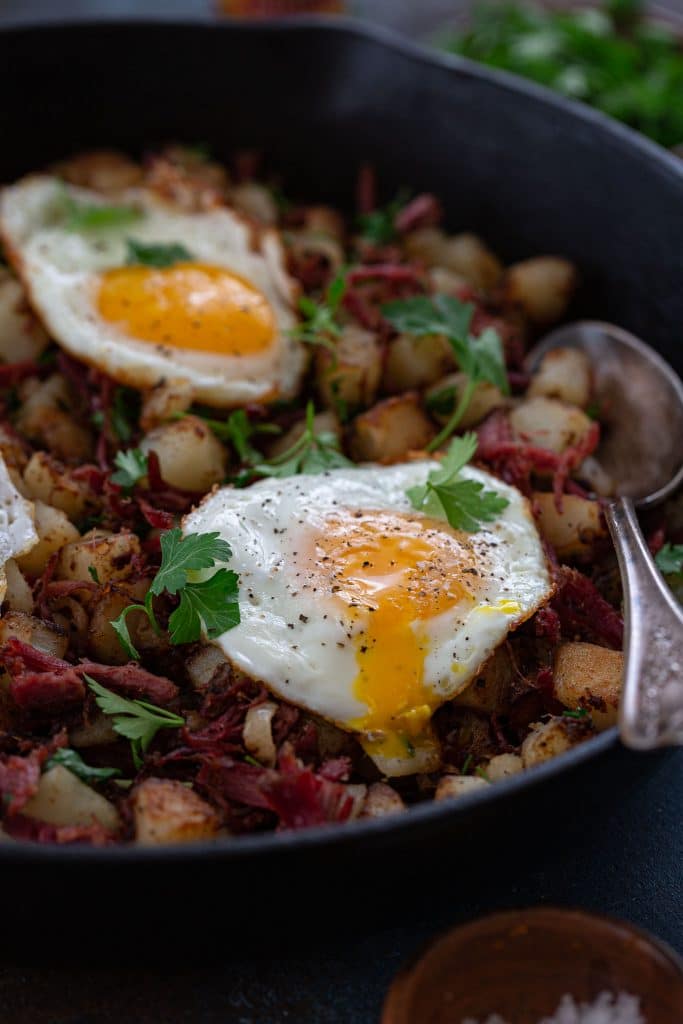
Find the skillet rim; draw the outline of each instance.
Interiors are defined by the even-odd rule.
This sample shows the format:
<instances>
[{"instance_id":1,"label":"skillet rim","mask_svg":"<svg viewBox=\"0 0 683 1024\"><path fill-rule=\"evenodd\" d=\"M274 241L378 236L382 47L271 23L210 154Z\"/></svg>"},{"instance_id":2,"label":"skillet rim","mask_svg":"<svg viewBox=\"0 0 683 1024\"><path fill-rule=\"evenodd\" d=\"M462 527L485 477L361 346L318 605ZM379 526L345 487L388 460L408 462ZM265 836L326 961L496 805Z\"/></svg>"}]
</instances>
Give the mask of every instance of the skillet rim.
<instances>
[{"instance_id":1,"label":"skillet rim","mask_svg":"<svg viewBox=\"0 0 683 1024\"><path fill-rule=\"evenodd\" d=\"M347 824L332 823L299 831L267 832L192 843L155 846L118 845L105 847L42 845L28 841L16 841L0 844L0 864L117 864L169 862L182 863L198 860L227 861L268 857L272 854L356 845L361 842L403 838L423 827L448 829L459 816L465 817L471 809L484 807L538 785L558 774L595 758L618 745L618 732L615 726L548 762L456 800L418 804L403 813L382 818L363 819ZM125 36L135 31L216 32L270 35L279 32L293 35L313 31L370 42L421 64L436 67L456 77L479 80L542 106L553 108L639 154L646 162L655 162L683 187L683 161L637 131L584 104L575 102L529 80L413 41L392 29L351 18L308 17L221 21L207 17L185 18L161 15L154 18L71 18L22 21L20 17L0 26L0 38L16 35L37 36L64 32L73 35L103 32Z\"/></svg>"}]
</instances>

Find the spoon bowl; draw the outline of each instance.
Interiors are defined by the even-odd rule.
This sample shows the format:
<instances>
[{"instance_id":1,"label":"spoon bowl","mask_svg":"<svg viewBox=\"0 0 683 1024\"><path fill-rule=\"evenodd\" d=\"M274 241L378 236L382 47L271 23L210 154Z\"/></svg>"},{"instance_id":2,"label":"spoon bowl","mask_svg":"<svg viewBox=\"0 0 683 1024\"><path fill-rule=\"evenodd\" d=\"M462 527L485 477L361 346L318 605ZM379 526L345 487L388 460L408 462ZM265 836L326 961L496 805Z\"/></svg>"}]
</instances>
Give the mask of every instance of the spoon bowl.
<instances>
[{"instance_id":1,"label":"spoon bowl","mask_svg":"<svg viewBox=\"0 0 683 1024\"><path fill-rule=\"evenodd\" d=\"M672 494L683 481L683 383L671 367L644 342L614 325L593 320L564 326L549 335L527 355L526 368L532 373L546 353L557 348L580 348L588 354L592 362L594 391L604 428L596 459L615 483L615 497L605 503L604 512L618 558L624 590L625 624L625 664L619 723L622 742L636 750L683 744L683 611L673 597L655 563L642 534L635 511L654 507Z\"/></svg>"}]
</instances>

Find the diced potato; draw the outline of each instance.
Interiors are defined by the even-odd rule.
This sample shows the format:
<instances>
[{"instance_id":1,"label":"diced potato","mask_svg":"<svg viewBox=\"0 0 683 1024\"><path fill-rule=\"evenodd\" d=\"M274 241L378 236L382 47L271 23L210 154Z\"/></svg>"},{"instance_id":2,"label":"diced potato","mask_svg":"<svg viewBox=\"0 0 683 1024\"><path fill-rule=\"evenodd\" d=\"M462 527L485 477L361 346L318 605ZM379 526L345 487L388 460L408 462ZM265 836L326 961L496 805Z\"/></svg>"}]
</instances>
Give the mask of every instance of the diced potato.
<instances>
[{"instance_id":1,"label":"diced potato","mask_svg":"<svg viewBox=\"0 0 683 1024\"><path fill-rule=\"evenodd\" d=\"M532 322L540 326L548 325L561 319L566 312L577 283L578 276L574 265L566 259L554 256L539 256L516 263L508 268L503 278L502 289L504 302L520 307Z\"/></svg>"},{"instance_id":2,"label":"diced potato","mask_svg":"<svg viewBox=\"0 0 683 1024\"><path fill-rule=\"evenodd\" d=\"M146 161L145 172L147 187L159 193L164 199L173 203L185 210L196 211L211 209L223 203L227 199L228 175L224 166L216 162L208 160L205 155L190 147L169 146Z\"/></svg>"},{"instance_id":3,"label":"diced potato","mask_svg":"<svg viewBox=\"0 0 683 1024\"><path fill-rule=\"evenodd\" d=\"M470 284L477 288L489 290L496 285L501 276L502 266L497 258L475 234L463 233L449 237L437 228L424 228L406 235L404 245L410 258L429 267L438 266L459 274Z\"/></svg>"},{"instance_id":4,"label":"diced potato","mask_svg":"<svg viewBox=\"0 0 683 1024\"><path fill-rule=\"evenodd\" d=\"M4 644L11 638L15 638L55 657L63 658L68 648L68 638L64 631L54 624L20 611L8 611L0 620L0 644Z\"/></svg>"},{"instance_id":5,"label":"diced potato","mask_svg":"<svg viewBox=\"0 0 683 1024\"><path fill-rule=\"evenodd\" d=\"M554 696L568 709L586 708L590 711L593 722L598 730L602 731L616 724L623 680L624 658L622 651L612 650L589 643L563 642L556 651L553 672Z\"/></svg>"},{"instance_id":6,"label":"diced potato","mask_svg":"<svg viewBox=\"0 0 683 1024\"><path fill-rule=\"evenodd\" d=\"M576 444L582 439L591 427L592 421L582 410L575 406L553 399L540 396L524 399L510 411L510 423L516 440L553 451L560 454L568 447Z\"/></svg>"},{"instance_id":7,"label":"diced potato","mask_svg":"<svg viewBox=\"0 0 683 1024\"><path fill-rule=\"evenodd\" d=\"M171 843L179 843L212 838L216 835L219 825L217 814L212 807L195 792L176 780L148 778L134 789L131 799L134 819L136 841L142 845L153 845Z\"/></svg>"},{"instance_id":8,"label":"diced potato","mask_svg":"<svg viewBox=\"0 0 683 1024\"><path fill-rule=\"evenodd\" d=\"M23 488L23 482L20 475L28 460L26 450L27 446L22 441L20 437L9 428L0 424L0 453L10 472L13 482L17 487L17 481Z\"/></svg>"},{"instance_id":9,"label":"diced potato","mask_svg":"<svg viewBox=\"0 0 683 1024\"><path fill-rule=\"evenodd\" d=\"M277 753L272 734L272 721L278 709L278 705L270 700L250 707L246 713L242 734L242 740L247 751L260 763L268 767L274 766L277 759Z\"/></svg>"},{"instance_id":10,"label":"diced potato","mask_svg":"<svg viewBox=\"0 0 683 1024\"><path fill-rule=\"evenodd\" d=\"M230 203L242 214L264 225L273 225L277 223L278 217L278 209L271 190L262 185L252 182L246 182L233 187L230 192Z\"/></svg>"},{"instance_id":11,"label":"diced potato","mask_svg":"<svg viewBox=\"0 0 683 1024\"><path fill-rule=\"evenodd\" d=\"M311 263L320 262L323 267L327 267L329 274L334 275L343 266L345 254L343 247L335 237L315 231L303 230L296 230L287 233L287 240L291 257L295 263L304 265Z\"/></svg>"},{"instance_id":12,"label":"diced potato","mask_svg":"<svg viewBox=\"0 0 683 1024\"><path fill-rule=\"evenodd\" d=\"M534 492L532 502L540 531L556 550L560 558L581 557L589 556L592 552L595 541L607 536L607 531L602 519L600 506L597 502L575 495L568 494L562 496L561 509L557 508L554 493Z\"/></svg>"},{"instance_id":13,"label":"diced potato","mask_svg":"<svg viewBox=\"0 0 683 1024\"><path fill-rule=\"evenodd\" d=\"M433 383L455 366L456 362L452 348L445 337L440 335L418 337L408 334L400 334L389 345L383 377L383 389L391 394L412 389L421 389Z\"/></svg>"},{"instance_id":14,"label":"diced potato","mask_svg":"<svg viewBox=\"0 0 683 1024\"><path fill-rule=\"evenodd\" d=\"M419 451L425 448L434 435L432 424L422 409L416 393L409 392L382 401L357 417L350 426L350 450L355 461L368 461L388 464L402 460L412 451Z\"/></svg>"},{"instance_id":15,"label":"diced potato","mask_svg":"<svg viewBox=\"0 0 683 1024\"><path fill-rule=\"evenodd\" d=\"M37 500L34 504L35 527L39 539L37 544L27 552L16 559L17 566L22 573L26 573L30 576L36 576L43 572L51 555L60 550L65 544L77 540L80 536L78 531L63 511Z\"/></svg>"},{"instance_id":16,"label":"diced potato","mask_svg":"<svg viewBox=\"0 0 683 1024\"><path fill-rule=\"evenodd\" d=\"M73 479L66 473L61 465L45 452L38 451L33 454L24 470L23 478L26 495L32 499L38 499L65 512L70 519L76 520L82 517L88 503L88 493L85 487Z\"/></svg>"},{"instance_id":17,"label":"diced potato","mask_svg":"<svg viewBox=\"0 0 683 1024\"><path fill-rule=\"evenodd\" d=\"M212 644L199 647L185 662L185 669L193 687L200 692L207 688L217 668L227 663L225 656L218 646Z\"/></svg>"},{"instance_id":18,"label":"diced potato","mask_svg":"<svg viewBox=\"0 0 683 1024\"><path fill-rule=\"evenodd\" d=\"M49 339L44 329L32 312L22 285L8 272L0 268L0 362L16 362L35 359L43 352L49 343Z\"/></svg>"},{"instance_id":19,"label":"diced potato","mask_svg":"<svg viewBox=\"0 0 683 1024\"><path fill-rule=\"evenodd\" d=\"M194 390L190 382L182 379L172 379L163 381L144 394L142 404L140 419L141 428L146 432L171 419L177 414L185 412L191 406L194 396Z\"/></svg>"},{"instance_id":20,"label":"diced potato","mask_svg":"<svg viewBox=\"0 0 683 1024\"><path fill-rule=\"evenodd\" d=\"M302 418L291 426L286 432L278 437L269 444L267 450L267 455L270 460L284 453L296 443L305 431L306 419ZM335 413L331 410L326 410L315 415L312 423L315 434L328 433L334 434L337 439L341 441L342 432L340 423Z\"/></svg>"},{"instance_id":21,"label":"diced potato","mask_svg":"<svg viewBox=\"0 0 683 1024\"><path fill-rule=\"evenodd\" d=\"M468 795L478 790L488 787L489 781L478 775L470 776L444 775L438 782L434 796L434 799L438 801Z\"/></svg>"},{"instance_id":22,"label":"diced potato","mask_svg":"<svg viewBox=\"0 0 683 1024\"><path fill-rule=\"evenodd\" d=\"M371 784L368 788L361 816L374 818L387 816L405 810L405 804L403 800L393 787L385 783L379 782Z\"/></svg>"},{"instance_id":23,"label":"diced potato","mask_svg":"<svg viewBox=\"0 0 683 1024\"><path fill-rule=\"evenodd\" d=\"M376 397L382 370L381 348L375 334L357 325L349 324L343 328L341 334L334 343L334 351L320 345L316 351L316 377L318 389L322 401L326 408L352 410L369 405Z\"/></svg>"},{"instance_id":24,"label":"diced potato","mask_svg":"<svg viewBox=\"0 0 683 1024\"><path fill-rule=\"evenodd\" d=\"M31 440L40 443L60 459L75 461L87 461L92 454L93 440L92 433L73 419L74 398L66 380L61 374L53 374L44 381L22 392L22 403L17 418L17 430Z\"/></svg>"},{"instance_id":25,"label":"diced potato","mask_svg":"<svg viewBox=\"0 0 683 1024\"><path fill-rule=\"evenodd\" d=\"M153 430L144 437L140 446L145 453L155 452L158 458L162 478L169 484L182 490L205 493L215 484L224 480L227 470L227 451L205 422L196 416L188 415L176 421L161 425Z\"/></svg>"},{"instance_id":26,"label":"diced potato","mask_svg":"<svg viewBox=\"0 0 683 1024\"><path fill-rule=\"evenodd\" d=\"M439 293L454 296L459 296L463 290L469 288L469 283L466 277L454 270L439 266L433 266L427 272L427 278L430 286L429 290L435 294Z\"/></svg>"},{"instance_id":27,"label":"diced potato","mask_svg":"<svg viewBox=\"0 0 683 1024\"><path fill-rule=\"evenodd\" d=\"M440 379L425 394L426 404L433 416L440 422L445 423L462 397L467 383L467 376L462 373L454 373ZM483 381L477 384L471 400L458 425L463 429L468 429L478 424L495 409L506 405L508 400L496 386L489 382Z\"/></svg>"},{"instance_id":28,"label":"diced potato","mask_svg":"<svg viewBox=\"0 0 683 1024\"><path fill-rule=\"evenodd\" d=\"M33 610L34 604L32 590L25 578L19 569L14 559L10 559L4 566L6 589L4 598L12 611L21 612L29 615Z\"/></svg>"},{"instance_id":29,"label":"diced potato","mask_svg":"<svg viewBox=\"0 0 683 1024\"><path fill-rule=\"evenodd\" d=\"M589 404L591 393L591 377L592 371L589 357L583 350L576 348L557 348L546 353L533 376L527 392L528 397L542 396L558 399L582 408Z\"/></svg>"},{"instance_id":30,"label":"diced potato","mask_svg":"<svg viewBox=\"0 0 683 1024\"><path fill-rule=\"evenodd\" d=\"M314 205L306 208L304 212L304 226L306 231L329 236L343 243L345 236L345 227L344 220L338 211L331 207L323 205Z\"/></svg>"},{"instance_id":31,"label":"diced potato","mask_svg":"<svg viewBox=\"0 0 683 1024\"><path fill-rule=\"evenodd\" d=\"M93 578L92 569L100 583L126 579L131 574L131 559L141 553L140 542L136 535L124 531L114 534L94 529L83 536L66 544L60 553L56 570L56 577L60 579L89 581Z\"/></svg>"},{"instance_id":32,"label":"diced potato","mask_svg":"<svg viewBox=\"0 0 683 1024\"><path fill-rule=\"evenodd\" d=\"M142 168L125 155L113 150L96 150L79 154L57 165L54 170L62 179L71 184L106 194L112 195L138 184L142 176Z\"/></svg>"},{"instance_id":33,"label":"diced potato","mask_svg":"<svg viewBox=\"0 0 683 1024\"><path fill-rule=\"evenodd\" d=\"M524 768L533 767L565 752L587 739L593 731L590 722L561 717L554 717L543 723L538 722L531 726L531 730L523 742L521 752Z\"/></svg>"},{"instance_id":34,"label":"diced potato","mask_svg":"<svg viewBox=\"0 0 683 1024\"><path fill-rule=\"evenodd\" d=\"M515 754L509 753L505 753L494 756L485 768L485 773L488 780L491 783L503 780L522 771L524 766L521 757Z\"/></svg>"},{"instance_id":35,"label":"diced potato","mask_svg":"<svg viewBox=\"0 0 683 1024\"><path fill-rule=\"evenodd\" d=\"M107 715L95 708L93 711L89 712L90 717L81 724L69 730L69 745L77 749L86 749L90 747L104 746L115 742L121 738L114 730L111 716Z\"/></svg>"},{"instance_id":36,"label":"diced potato","mask_svg":"<svg viewBox=\"0 0 683 1024\"><path fill-rule=\"evenodd\" d=\"M501 712L508 706L513 675L513 669L509 656L504 648L499 647L489 659L480 674L468 685L466 689L455 697L453 703L486 713Z\"/></svg>"},{"instance_id":37,"label":"diced potato","mask_svg":"<svg viewBox=\"0 0 683 1024\"><path fill-rule=\"evenodd\" d=\"M27 816L57 826L87 826L97 822L110 832L118 832L121 823L117 810L111 802L82 781L77 776L62 765L55 765L47 770L41 777L37 793L25 804L22 813Z\"/></svg>"},{"instance_id":38,"label":"diced potato","mask_svg":"<svg viewBox=\"0 0 683 1024\"><path fill-rule=\"evenodd\" d=\"M149 580L141 580L132 585L113 586L104 591L92 604L88 632L88 649L91 656L98 661L114 664L125 664L129 658L111 624L129 604L142 603L149 587ZM146 616L141 611L132 611L125 619L132 642L138 649L148 647L147 641L155 635Z\"/></svg>"}]
</instances>

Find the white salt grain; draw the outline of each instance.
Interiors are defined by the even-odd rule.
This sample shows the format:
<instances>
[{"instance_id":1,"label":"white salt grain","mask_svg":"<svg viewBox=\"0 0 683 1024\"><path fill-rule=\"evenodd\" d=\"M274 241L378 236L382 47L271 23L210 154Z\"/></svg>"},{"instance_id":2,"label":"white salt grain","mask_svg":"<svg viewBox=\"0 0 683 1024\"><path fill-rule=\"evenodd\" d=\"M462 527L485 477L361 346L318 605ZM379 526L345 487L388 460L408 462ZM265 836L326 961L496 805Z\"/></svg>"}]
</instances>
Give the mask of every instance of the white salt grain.
<instances>
[{"instance_id":1,"label":"white salt grain","mask_svg":"<svg viewBox=\"0 0 683 1024\"><path fill-rule=\"evenodd\" d=\"M564 995L554 1014L550 1017L544 1017L538 1024L648 1024L640 1011L640 1000L636 997L622 992L616 996L604 991L590 1004L577 1004L571 995ZM486 1019L482 1024L508 1024L500 1015L494 1014ZM478 1024L471 1018L467 1018L461 1024Z\"/></svg>"}]
</instances>

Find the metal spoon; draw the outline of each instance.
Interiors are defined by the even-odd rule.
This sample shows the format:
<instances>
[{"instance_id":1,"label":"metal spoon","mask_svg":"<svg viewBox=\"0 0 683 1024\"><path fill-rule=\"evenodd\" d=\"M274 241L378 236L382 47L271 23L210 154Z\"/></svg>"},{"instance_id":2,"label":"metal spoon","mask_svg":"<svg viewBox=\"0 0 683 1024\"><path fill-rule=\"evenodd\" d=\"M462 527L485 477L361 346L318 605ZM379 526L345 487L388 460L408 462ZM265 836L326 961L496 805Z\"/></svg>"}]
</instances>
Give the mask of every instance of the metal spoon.
<instances>
[{"instance_id":1,"label":"metal spoon","mask_svg":"<svg viewBox=\"0 0 683 1024\"><path fill-rule=\"evenodd\" d=\"M620 733L624 744L637 749L683 744L683 611L669 590L646 545L635 513L661 504L683 481L683 383L670 366L650 347L631 334L606 322L587 321L563 326L547 336L527 355L526 368L533 372L546 352L559 347L583 348L592 361L595 396L601 408L602 438L596 457L611 478L618 482L617 496L606 503L605 516L614 543L623 580L625 609L625 670L620 712Z\"/></svg>"}]
</instances>

